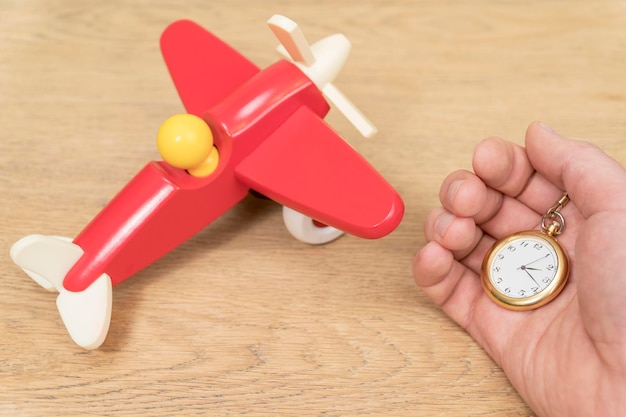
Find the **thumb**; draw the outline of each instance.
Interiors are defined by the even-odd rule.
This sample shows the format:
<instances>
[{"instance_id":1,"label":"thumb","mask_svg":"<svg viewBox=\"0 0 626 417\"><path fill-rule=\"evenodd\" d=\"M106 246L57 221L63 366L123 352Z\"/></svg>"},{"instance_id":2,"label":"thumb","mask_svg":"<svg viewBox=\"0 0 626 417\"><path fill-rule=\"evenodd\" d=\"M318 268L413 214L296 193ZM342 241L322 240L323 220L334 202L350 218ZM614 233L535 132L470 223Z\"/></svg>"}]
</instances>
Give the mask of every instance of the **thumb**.
<instances>
[{"instance_id":1,"label":"thumb","mask_svg":"<svg viewBox=\"0 0 626 417\"><path fill-rule=\"evenodd\" d=\"M526 133L526 149L530 162L536 170L554 184L567 192L585 218L602 211L626 209L626 170L616 161L592 144L563 138L557 133L543 123L534 122L529 127Z\"/></svg>"},{"instance_id":2,"label":"thumb","mask_svg":"<svg viewBox=\"0 0 626 417\"><path fill-rule=\"evenodd\" d=\"M626 358L622 347L626 341L626 317L623 313L626 296L626 275L624 268L626 258L622 249L622 237L626 231L626 170L616 161L591 144L565 139L541 123L533 123L526 132L526 150L531 163L537 171L557 186L566 191L586 220L580 227L574 253L577 291L581 317L587 331L605 362L626 373Z\"/></svg>"}]
</instances>

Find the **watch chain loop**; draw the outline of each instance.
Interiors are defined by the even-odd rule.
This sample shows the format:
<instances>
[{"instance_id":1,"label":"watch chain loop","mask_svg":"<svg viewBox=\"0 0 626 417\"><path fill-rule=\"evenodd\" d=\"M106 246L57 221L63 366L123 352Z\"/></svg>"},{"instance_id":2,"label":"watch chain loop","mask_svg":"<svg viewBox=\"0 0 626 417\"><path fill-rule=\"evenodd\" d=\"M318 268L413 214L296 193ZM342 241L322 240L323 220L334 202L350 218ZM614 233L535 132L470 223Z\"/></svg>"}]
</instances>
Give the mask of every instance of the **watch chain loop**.
<instances>
[{"instance_id":1,"label":"watch chain loop","mask_svg":"<svg viewBox=\"0 0 626 417\"><path fill-rule=\"evenodd\" d=\"M565 226L565 220L563 216L560 211L570 201L567 193L564 193L560 199L551 207L547 211L542 217L541 222L541 227L544 232L551 236L556 236L560 234L563 230Z\"/></svg>"}]
</instances>

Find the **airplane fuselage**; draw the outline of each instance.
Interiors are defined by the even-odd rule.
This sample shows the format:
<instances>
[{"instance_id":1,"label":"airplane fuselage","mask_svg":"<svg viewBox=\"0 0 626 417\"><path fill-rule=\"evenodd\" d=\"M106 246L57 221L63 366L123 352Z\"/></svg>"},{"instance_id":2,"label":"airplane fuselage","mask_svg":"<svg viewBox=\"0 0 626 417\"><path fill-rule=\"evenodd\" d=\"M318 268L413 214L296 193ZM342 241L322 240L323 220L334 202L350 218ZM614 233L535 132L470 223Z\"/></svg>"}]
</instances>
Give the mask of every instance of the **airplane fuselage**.
<instances>
[{"instance_id":1,"label":"airplane fuselage","mask_svg":"<svg viewBox=\"0 0 626 417\"><path fill-rule=\"evenodd\" d=\"M166 254L229 210L248 194L250 188L236 178L236 167L301 106L306 106L323 119L330 108L318 88L294 65L286 61L279 61L249 79L219 104L207 110L203 117L210 127L220 154L220 162L215 172L204 178L193 177L183 170L174 168L162 161L150 162L126 185L73 241L84 250L84 254L67 273L62 286L70 291L83 291L104 272L111 277L113 286L120 283Z\"/></svg>"}]
</instances>

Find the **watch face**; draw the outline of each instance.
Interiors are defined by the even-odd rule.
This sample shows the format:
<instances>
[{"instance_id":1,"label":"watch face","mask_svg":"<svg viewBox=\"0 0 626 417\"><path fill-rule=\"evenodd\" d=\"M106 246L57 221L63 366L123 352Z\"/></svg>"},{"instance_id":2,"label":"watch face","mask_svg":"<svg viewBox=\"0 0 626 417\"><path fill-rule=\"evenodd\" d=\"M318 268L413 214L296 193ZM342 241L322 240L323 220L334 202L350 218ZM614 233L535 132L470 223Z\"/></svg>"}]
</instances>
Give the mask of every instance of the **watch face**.
<instances>
[{"instance_id":1,"label":"watch face","mask_svg":"<svg viewBox=\"0 0 626 417\"><path fill-rule=\"evenodd\" d=\"M496 243L487 257L483 265L483 285L488 294L500 304L513 309L533 308L546 303L556 296L563 286L567 277L568 268L566 256L556 240L540 232L534 231L528 231L515 234Z\"/></svg>"}]
</instances>

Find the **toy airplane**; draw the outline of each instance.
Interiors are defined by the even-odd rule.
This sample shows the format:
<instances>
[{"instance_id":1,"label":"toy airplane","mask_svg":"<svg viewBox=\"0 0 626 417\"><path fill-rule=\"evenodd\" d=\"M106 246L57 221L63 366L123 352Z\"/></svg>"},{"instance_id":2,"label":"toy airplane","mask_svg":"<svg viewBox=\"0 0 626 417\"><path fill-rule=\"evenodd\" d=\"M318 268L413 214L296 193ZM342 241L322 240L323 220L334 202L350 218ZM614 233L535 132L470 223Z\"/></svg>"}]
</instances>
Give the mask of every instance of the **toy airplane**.
<instances>
[{"instance_id":1,"label":"toy airplane","mask_svg":"<svg viewBox=\"0 0 626 417\"><path fill-rule=\"evenodd\" d=\"M267 22L283 46L278 49L287 57L262 70L215 36L191 21L177 21L166 28L161 38L162 53L188 114L173 116L162 125L157 136L157 145L164 161L149 162L87 226L75 239L38 235L25 236L11 247L11 257L26 273L44 288L58 292L57 307L70 336L80 346L87 349L98 348L104 341L109 327L112 304L112 287L154 262L226 212L253 190L283 205L284 220L288 230L298 239L313 244L326 243L345 233L371 239L383 237L395 229L402 219L404 207L400 196L357 152L322 120L330 109L324 95L347 117L364 136L372 136L376 129L331 83L346 60L350 47L348 40L341 34L330 36L309 47L298 26L286 17L275 15Z\"/></svg>"}]
</instances>

